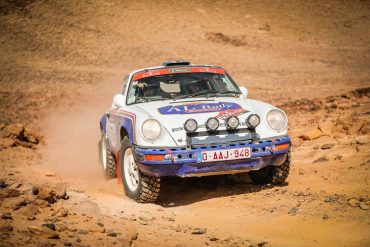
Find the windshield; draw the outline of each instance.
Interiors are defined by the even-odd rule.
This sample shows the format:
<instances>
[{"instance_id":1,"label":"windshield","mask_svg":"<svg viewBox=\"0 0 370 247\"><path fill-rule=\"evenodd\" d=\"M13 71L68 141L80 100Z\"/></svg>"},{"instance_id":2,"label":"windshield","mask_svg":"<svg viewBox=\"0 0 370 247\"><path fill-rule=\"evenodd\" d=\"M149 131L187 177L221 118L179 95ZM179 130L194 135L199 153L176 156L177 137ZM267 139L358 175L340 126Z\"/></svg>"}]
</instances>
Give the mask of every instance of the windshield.
<instances>
[{"instance_id":1,"label":"windshield","mask_svg":"<svg viewBox=\"0 0 370 247\"><path fill-rule=\"evenodd\" d=\"M170 74L147 77L134 81L132 81L128 90L127 99L127 104L131 104L166 99L181 99L195 97L231 96L232 97L241 94L240 90L233 80L226 74L204 73L177 73L175 74Z\"/></svg>"}]
</instances>

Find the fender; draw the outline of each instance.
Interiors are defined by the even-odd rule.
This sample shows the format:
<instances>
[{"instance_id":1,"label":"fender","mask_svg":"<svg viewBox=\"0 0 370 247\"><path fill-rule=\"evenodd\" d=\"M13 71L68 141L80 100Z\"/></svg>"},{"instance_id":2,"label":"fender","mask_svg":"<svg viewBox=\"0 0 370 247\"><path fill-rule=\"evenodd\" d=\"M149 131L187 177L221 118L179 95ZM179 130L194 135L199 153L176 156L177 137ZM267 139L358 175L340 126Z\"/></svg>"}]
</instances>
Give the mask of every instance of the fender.
<instances>
[{"instance_id":1,"label":"fender","mask_svg":"<svg viewBox=\"0 0 370 247\"><path fill-rule=\"evenodd\" d=\"M120 129L123 128L126 130L129 138L130 144L135 144L136 142L136 134L135 136L136 130L136 115L133 113L121 110L115 110L114 109L113 114L120 117L120 121L119 123ZM121 136L120 135L120 140L121 140ZM120 130L119 133L120 134Z\"/></svg>"},{"instance_id":2,"label":"fender","mask_svg":"<svg viewBox=\"0 0 370 247\"><path fill-rule=\"evenodd\" d=\"M120 134L122 127L127 133L129 138L130 144L135 144L136 140L135 130L136 128L136 115L133 113L121 110L115 110L114 113L115 115L120 116L120 118L122 122L119 123L120 129L119 133L120 137L120 141L121 139L121 132ZM121 158L120 149L118 149L116 156L117 176L117 181L119 184L122 183L121 169L120 158Z\"/></svg>"},{"instance_id":3,"label":"fender","mask_svg":"<svg viewBox=\"0 0 370 247\"><path fill-rule=\"evenodd\" d=\"M106 134L106 124L107 114L105 114L101 117L100 121L100 125L102 134L106 135L104 134Z\"/></svg>"}]
</instances>

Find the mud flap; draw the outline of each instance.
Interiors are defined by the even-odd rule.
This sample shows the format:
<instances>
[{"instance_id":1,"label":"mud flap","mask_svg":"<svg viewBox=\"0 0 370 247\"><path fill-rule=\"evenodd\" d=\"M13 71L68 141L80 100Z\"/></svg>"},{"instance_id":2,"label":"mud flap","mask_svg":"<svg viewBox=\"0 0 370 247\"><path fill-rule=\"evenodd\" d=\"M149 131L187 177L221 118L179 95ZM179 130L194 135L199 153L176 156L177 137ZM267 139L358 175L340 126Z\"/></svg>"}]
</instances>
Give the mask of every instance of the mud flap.
<instances>
[{"instance_id":1,"label":"mud flap","mask_svg":"<svg viewBox=\"0 0 370 247\"><path fill-rule=\"evenodd\" d=\"M117 169L116 169L117 171L117 182L118 184L122 184L121 168L120 160L121 158L120 149L119 149L116 156L117 158L116 157L117 163L116 162Z\"/></svg>"}]
</instances>

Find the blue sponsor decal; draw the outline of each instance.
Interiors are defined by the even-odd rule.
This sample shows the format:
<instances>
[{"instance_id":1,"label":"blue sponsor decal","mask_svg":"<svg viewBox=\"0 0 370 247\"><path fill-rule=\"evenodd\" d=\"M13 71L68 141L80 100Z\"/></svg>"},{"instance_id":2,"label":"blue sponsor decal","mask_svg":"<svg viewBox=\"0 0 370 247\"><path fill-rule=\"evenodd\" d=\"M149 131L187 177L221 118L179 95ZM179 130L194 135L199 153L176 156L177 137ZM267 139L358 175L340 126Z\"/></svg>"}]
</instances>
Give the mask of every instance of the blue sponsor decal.
<instances>
[{"instance_id":1,"label":"blue sponsor decal","mask_svg":"<svg viewBox=\"0 0 370 247\"><path fill-rule=\"evenodd\" d=\"M202 103L190 104L181 105L177 105L171 106L173 105L166 106L159 108L158 109L161 114L192 114L201 113L214 112L218 112L233 109L238 109L242 107L238 104L230 102L219 102L217 103L205 103L207 104Z\"/></svg>"}]
</instances>

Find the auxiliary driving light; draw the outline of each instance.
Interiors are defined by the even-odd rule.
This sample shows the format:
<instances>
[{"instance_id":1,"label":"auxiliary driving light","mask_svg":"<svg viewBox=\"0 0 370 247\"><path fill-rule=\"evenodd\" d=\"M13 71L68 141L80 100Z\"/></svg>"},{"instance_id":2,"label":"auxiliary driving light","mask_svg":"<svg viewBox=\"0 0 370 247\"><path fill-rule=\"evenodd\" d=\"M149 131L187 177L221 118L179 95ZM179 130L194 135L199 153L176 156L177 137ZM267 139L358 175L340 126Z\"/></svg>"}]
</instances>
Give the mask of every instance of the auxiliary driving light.
<instances>
[{"instance_id":1,"label":"auxiliary driving light","mask_svg":"<svg viewBox=\"0 0 370 247\"><path fill-rule=\"evenodd\" d=\"M219 122L217 118L212 117L208 119L206 123L206 127L208 131L215 131L217 130L219 126Z\"/></svg>"},{"instance_id":2,"label":"auxiliary driving light","mask_svg":"<svg viewBox=\"0 0 370 247\"><path fill-rule=\"evenodd\" d=\"M188 119L184 124L184 128L186 131L186 132L190 133L194 133L197 129L198 128L198 124L197 124L196 120L192 119Z\"/></svg>"},{"instance_id":3,"label":"auxiliary driving light","mask_svg":"<svg viewBox=\"0 0 370 247\"><path fill-rule=\"evenodd\" d=\"M259 125L260 121L260 117L256 114L252 114L250 115L249 115L246 121L248 126L248 127L253 128L257 127Z\"/></svg>"},{"instance_id":4,"label":"auxiliary driving light","mask_svg":"<svg viewBox=\"0 0 370 247\"><path fill-rule=\"evenodd\" d=\"M233 130L235 130L239 125L239 119L235 116L230 116L226 121L226 125L228 129Z\"/></svg>"}]
</instances>

